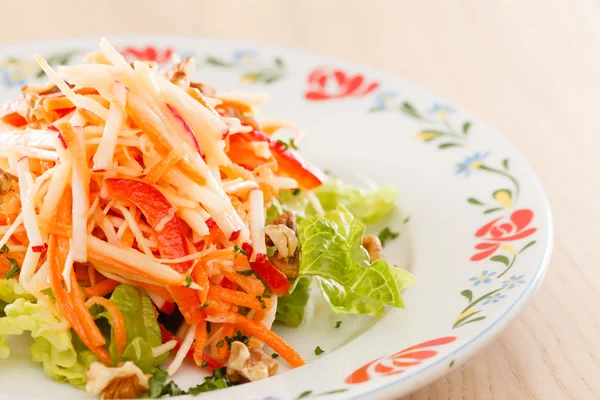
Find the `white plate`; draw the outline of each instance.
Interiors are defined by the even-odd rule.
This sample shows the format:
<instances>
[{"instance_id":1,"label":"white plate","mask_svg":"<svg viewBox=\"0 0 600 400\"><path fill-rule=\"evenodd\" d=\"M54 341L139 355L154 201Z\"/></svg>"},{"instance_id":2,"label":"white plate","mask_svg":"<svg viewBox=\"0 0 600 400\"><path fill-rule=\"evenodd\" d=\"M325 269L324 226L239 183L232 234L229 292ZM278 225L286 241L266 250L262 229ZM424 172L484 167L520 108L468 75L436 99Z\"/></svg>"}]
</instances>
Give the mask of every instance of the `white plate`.
<instances>
[{"instance_id":1,"label":"white plate","mask_svg":"<svg viewBox=\"0 0 600 400\"><path fill-rule=\"evenodd\" d=\"M342 318L317 309L322 318L298 330L280 329L281 333L310 361L306 366L276 375L270 379L203 395L215 399L376 398L409 393L451 370L476 353L518 315L540 283L548 265L552 247L552 223L548 203L539 182L521 156L496 131L459 106L393 76L338 59L282 48L232 41L166 36L129 36L112 38L112 44L129 56L166 62L172 53L198 58L198 78L220 90L268 91L273 101L262 108L264 116L292 121L307 132L301 151L307 159L349 181L371 180L377 184L393 184L399 188L399 210L388 224L402 235L385 249L391 262L413 271L419 284L404 293L406 310L392 310L379 320ZM52 63L79 62L85 53L96 50L98 39L67 39L0 47L0 101L18 97L21 84L38 80L39 69L31 56L42 52ZM81 398L84 393L45 377L40 366L28 360L28 349L14 345L11 358L0 362L0 391L10 398ZM203 381L196 369L188 367L179 379L184 387ZM317 357L312 352L318 344L327 352ZM345 321L339 329L333 328L337 320Z\"/></svg>"}]
</instances>

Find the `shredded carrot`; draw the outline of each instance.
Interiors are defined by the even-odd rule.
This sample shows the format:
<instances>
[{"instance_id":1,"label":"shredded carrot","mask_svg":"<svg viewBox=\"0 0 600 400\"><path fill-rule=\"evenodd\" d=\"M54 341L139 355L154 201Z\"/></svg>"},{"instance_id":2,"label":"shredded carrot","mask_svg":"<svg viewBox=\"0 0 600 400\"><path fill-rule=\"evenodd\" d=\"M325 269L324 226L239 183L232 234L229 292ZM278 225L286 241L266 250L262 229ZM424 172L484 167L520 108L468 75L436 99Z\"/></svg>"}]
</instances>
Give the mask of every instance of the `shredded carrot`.
<instances>
[{"instance_id":1,"label":"shredded carrot","mask_svg":"<svg viewBox=\"0 0 600 400\"><path fill-rule=\"evenodd\" d=\"M234 327L231 325L224 325L221 336L217 342L216 342L215 346L218 346L215 351L216 353L216 358L223 362L227 359L229 351L229 347L226 339L232 337L234 334Z\"/></svg>"},{"instance_id":2,"label":"shredded carrot","mask_svg":"<svg viewBox=\"0 0 600 400\"><path fill-rule=\"evenodd\" d=\"M265 290L265 286L256 276L252 275L248 276L244 276L235 272L224 272L224 276L226 277L237 285L243 290L247 293L253 296L257 296L263 294ZM250 270L250 268L247 269Z\"/></svg>"},{"instance_id":3,"label":"shredded carrot","mask_svg":"<svg viewBox=\"0 0 600 400\"><path fill-rule=\"evenodd\" d=\"M116 281L110 279L106 279L94 285L84 289L86 297L90 298L96 296L104 296L112 292L120 283Z\"/></svg>"},{"instance_id":4,"label":"shredded carrot","mask_svg":"<svg viewBox=\"0 0 600 400\"><path fill-rule=\"evenodd\" d=\"M163 159L151 168L143 180L144 181L151 184L155 184L158 180L181 160L185 154L185 148L181 146L170 153Z\"/></svg>"},{"instance_id":5,"label":"shredded carrot","mask_svg":"<svg viewBox=\"0 0 600 400\"><path fill-rule=\"evenodd\" d=\"M227 322L224 323L233 325L240 329L243 333L250 336L254 336L272 348L275 352L279 354L293 367L298 367L304 365L305 362L301 356L284 340L265 326L255 321L249 319L239 314L229 312L225 313L210 315L216 319L222 319Z\"/></svg>"},{"instance_id":6,"label":"shredded carrot","mask_svg":"<svg viewBox=\"0 0 600 400\"><path fill-rule=\"evenodd\" d=\"M75 106L71 101L71 100L65 97L57 97L53 98L46 98L43 102L43 106L46 111L54 111L63 109L74 108ZM107 109L111 103L98 94L90 94L85 96L96 101L101 104Z\"/></svg>"},{"instance_id":7,"label":"shredded carrot","mask_svg":"<svg viewBox=\"0 0 600 400\"><path fill-rule=\"evenodd\" d=\"M196 365L201 366L203 361L204 347L206 346L207 336L208 335L205 321L200 321L197 326L195 334L195 338L193 352L193 357Z\"/></svg>"},{"instance_id":8,"label":"shredded carrot","mask_svg":"<svg viewBox=\"0 0 600 400\"><path fill-rule=\"evenodd\" d=\"M85 304L87 308L94 304L98 304L106 309L110 315L112 321L112 325L117 352L120 357L127 345L127 338L125 322L122 314L119 308L111 301L103 297L93 296Z\"/></svg>"},{"instance_id":9,"label":"shredded carrot","mask_svg":"<svg viewBox=\"0 0 600 400\"><path fill-rule=\"evenodd\" d=\"M78 109L78 110L81 115L86 121L88 123L96 126L101 125L105 122L102 119L92 112L84 109Z\"/></svg>"},{"instance_id":10,"label":"shredded carrot","mask_svg":"<svg viewBox=\"0 0 600 400\"><path fill-rule=\"evenodd\" d=\"M214 297L208 297L205 304L206 304L205 310L207 314L215 314L224 312L229 311L231 305L219 299Z\"/></svg>"},{"instance_id":11,"label":"shredded carrot","mask_svg":"<svg viewBox=\"0 0 600 400\"><path fill-rule=\"evenodd\" d=\"M201 290L197 291L197 293L201 303L202 304L206 303L208 295L210 283L208 277L205 266L198 264L194 270L194 279L197 284L201 287Z\"/></svg>"},{"instance_id":12,"label":"shredded carrot","mask_svg":"<svg viewBox=\"0 0 600 400\"><path fill-rule=\"evenodd\" d=\"M120 246L126 248L130 248L132 247L135 240L135 237L132 231L129 227L126 227L123 235L120 240Z\"/></svg>"},{"instance_id":13,"label":"shredded carrot","mask_svg":"<svg viewBox=\"0 0 600 400\"><path fill-rule=\"evenodd\" d=\"M169 143L161 132L157 130L153 124L133 105L132 97L131 93L128 93L127 100L126 110L128 114L134 122L148 137L155 147L157 151L161 156L166 157L169 153L174 151L173 146ZM177 164L178 168L187 176L198 184L203 185L206 183L206 179L198 171L192 164L191 162L184 157Z\"/></svg>"},{"instance_id":14,"label":"shredded carrot","mask_svg":"<svg viewBox=\"0 0 600 400\"><path fill-rule=\"evenodd\" d=\"M76 313L77 313L78 317L87 333L91 341L96 348L104 345L107 342L96 325L92 316L85 305L85 303L82 292L73 272L71 275L71 290L67 295L70 299Z\"/></svg>"},{"instance_id":15,"label":"shredded carrot","mask_svg":"<svg viewBox=\"0 0 600 400\"><path fill-rule=\"evenodd\" d=\"M237 305L247 307L253 309L257 311L262 311L263 308L261 303L256 297L249 294L234 290L227 289L219 286L211 285L208 291L209 297L214 297L226 302Z\"/></svg>"},{"instance_id":16,"label":"shredded carrot","mask_svg":"<svg viewBox=\"0 0 600 400\"><path fill-rule=\"evenodd\" d=\"M54 234L59 236L68 237L72 237L72 227L68 225L58 223L47 219L42 216L38 216L38 222L40 230L48 234Z\"/></svg>"},{"instance_id":17,"label":"shredded carrot","mask_svg":"<svg viewBox=\"0 0 600 400\"><path fill-rule=\"evenodd\" d=\"M77 264L75 264L73 268L74 268L75 276L78 282L90 283L89 282L89 276L88 269L87 265ZM60 248L60 238L59 240L59 250ZM68 253L68 249L65 247L67 250Z\"/></svg>"}]
</instances>

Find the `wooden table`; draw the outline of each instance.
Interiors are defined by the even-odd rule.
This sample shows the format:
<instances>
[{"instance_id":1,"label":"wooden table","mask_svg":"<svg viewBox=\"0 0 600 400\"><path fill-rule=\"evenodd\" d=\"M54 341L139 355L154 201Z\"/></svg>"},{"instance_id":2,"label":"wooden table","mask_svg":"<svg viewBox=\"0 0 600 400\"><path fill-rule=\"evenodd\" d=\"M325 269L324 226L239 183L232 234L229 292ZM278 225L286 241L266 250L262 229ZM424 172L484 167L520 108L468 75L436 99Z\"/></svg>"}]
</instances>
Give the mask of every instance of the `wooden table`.
<instances>
[{"instance_id":1,"label":"wooden table","mask_svg":"<svg viewBox=\"0 0 600 400\"><path fill-rule=\"evenodd\" d=\"M541 179L550 198L556 225L556 243L552 262L545 281L524 313L495 341L462 368L408 397L412 400L437 399L600 399L600 245L600 209L598 197L600 190L600 114L598 97L600 93L600 3L591 0L419 1L336 0L290 1L213 0L159 1L104 0L100 2L24 0L20 2L3 2L0 14L0 43L63 36L98 35L110 33L174 33L245 39L317 51L369 64L423 85L462 104L499 129L528 160Z\"/></svg>"}]
</instances>

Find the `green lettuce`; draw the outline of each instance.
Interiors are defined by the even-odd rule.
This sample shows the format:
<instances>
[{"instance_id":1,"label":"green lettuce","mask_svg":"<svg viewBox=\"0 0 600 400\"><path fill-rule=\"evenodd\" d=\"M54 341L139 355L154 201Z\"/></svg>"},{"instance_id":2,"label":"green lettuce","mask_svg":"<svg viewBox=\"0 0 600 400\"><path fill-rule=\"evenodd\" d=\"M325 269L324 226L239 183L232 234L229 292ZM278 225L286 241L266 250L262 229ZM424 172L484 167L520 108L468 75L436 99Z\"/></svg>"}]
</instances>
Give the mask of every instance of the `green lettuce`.
<instances>
[{"instance_id":1,"label":"green lettuce","mask_svg":"<svg viewBox=\"0 0 600 400\"><path fill-rule=\"evenodd\" d=\"M45 306L34 302L29 295L22 293L18 284L0 281L0 298L4 301L17 297L11 304L7 304L4 309L5 316L0 319L0 358L7 358L11 352L6 341L9 335L22 335L26 330L30 332L34 341L30 349L31 356L34 361L42 363L45 371L48 375L59 382L69 382L77 387L83 387L86 381L85 373L89 364L95 360L95 356L88 351L84 351L84 346L80 351L76 350L73 343L71 331L65 328L57 318L51 314ZM15 288L11 294L7 288L11 287Z\"/></svg>"},{"instance_id":2,"label":"green lettuce","mask_svg":"<svg viewBox=\"0 0 600 400\"><path fill-rule=\"evenodd\" d=\"M381 315L386 304L403 309L404 305L401 295L403 289L416 283L414 278L408 271L389 265L384 259L370 263L367 251L361 246L366 226L341 204L335 210L329 211L323 216L310 216L301 220L298 225L298 236L301 246L299 276L312 276L319 277L319 285L324 296L335 311L349 313L363 313L375 315Z\"/></svg>"},{"instance_id":3,"label":"green lettuce","mask_svg":"<svg viewBox=\"0 0 600 400\"><path fill-rule=\"evenodd\" d=\"M335 210L340 205L344 206L356 217L366 224L371 224L376 222L388 215L393 211L397 197L397 189L390 185L372 189L360 188L344 184L338 179L332 177L323 185L318 188L314 191L325 211Z\"/></svg>"},{"instance_id":4,"label":"green lettuce","mask_svg":"<svg viewBox=\"0 0 600 400\"><path fill-rule=\"evenodd\" d=\"M19 284L17 279L0 279L0 312L8 304L14 303L17 299L22 298L34 302L37 300L30 294Z\"/></svg>"},{"instance_id":5,"label":"green lettuce","mask_svg":"<svg viewBox=\"0 0 600 400\"><path fill-rule=\"evenodd\" d=\"M309 301L311 280L307 277L302 277L297 280L295 288L290 294L278 298L276 314L276 320L283 323L288 326L295 328L299 326L302 322L306 305Z\"/></svg>"},{"instance_id":6,"label":"green lettuce","mask_svg":"<svg viewBox=\"0 0 600 400\"><path fill-rule=\"evenodd\" d=\"M127 335L128 344L120 358L117 354L115 342L113 338L113 333L111 328L111 338L109 349L113 361L116 365L121 361L131 360L146 373L150 373L166 359L167 353L156 358L152 357L152 348L162 345L162 339L159 325L154 313L154 309L150 298L142 291L137 288L126 285L119 285L113 292L110 299L120 310L124 319ZM105 317L110 323L111 319L107 312L102 312L95 317Z\"/></svg>"}]
</instances>

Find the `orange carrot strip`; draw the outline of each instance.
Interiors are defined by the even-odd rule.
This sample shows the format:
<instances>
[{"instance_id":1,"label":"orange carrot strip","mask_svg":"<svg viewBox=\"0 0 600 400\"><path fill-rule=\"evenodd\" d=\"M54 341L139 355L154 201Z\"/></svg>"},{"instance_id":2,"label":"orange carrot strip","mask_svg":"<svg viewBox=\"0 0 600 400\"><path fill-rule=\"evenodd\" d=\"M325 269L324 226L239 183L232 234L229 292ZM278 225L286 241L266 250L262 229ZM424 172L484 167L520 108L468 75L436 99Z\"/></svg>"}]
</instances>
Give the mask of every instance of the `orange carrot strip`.
<instances>
[{"instance_id":1,"label":"orange carrot strip","mask_svg":"<svg viewBox=\"0 0 600 400\"><path fill-rule=\"evenodd\" d=\"M234 336L234 327L230 325L224 325L224 327L220 339L216 342L219 347L216 347L216 358L222 361L226 361L229 351L229 347L226 338Z\"/></svg>"},{"instance_id":2,"label":"orange carrot strip","mask_svg":"<svg viewBox=\"0 0 600 400\"><path fill-rule=\"evenodd\" d=\"M224 288L219 286L211 285L208 293L210 297L214 297L226 302L241 306L247 307L258 311L262 311L263 307L259 300L254 296L242 292Z\"/></svg>"},{"instance_id":3,"label":"orange carrot strip","mask_svg":"<svg viewBox=\"0 0 600 400\"><path fill-rule=\"evenodd\" d=\"M246 276L241 275L236 272L224 272L224 276L226 277L237 285L243 290L249 294L253 296L257 296L263 294L265 290L264 284L254 275ZM250 267L247 268L250 270Z\"/></svg>"},{"instance_id":4,"label":"orange carrot strip","mask_svg":"<svg viewBox=\"0 0 600 400\"><path fill-rule=\"evenodd\" d=\"M90 298L95 296L99 296L101 297L106 295L112 292L120 283L116 281L110 279L106 279L95 285L88 287L84 289L86 297Z\"/></svg>"},{"instance_id":5,"label":"orange carrot strip","mask_svg":"<svg viewBox=\"0 0 600 400\"><path fill-rule=\"evenodd\" d=\"M72 108L76 106L66 97L56 97L54 98L46 98L43 102L43 106L46 111L52 111L62 109ZM98 102L108 109L110 102L101 96L97 94L84 95Z\"/></svg>"},{"instance_id":6,"label":"orange carrot strip","mask_svg":"<svg viewBox=\"0 0 600 400\"><path fill-rule=\"evenodd\" d=\"M88 258L91 262L95 262L102 265L121 271L131 276L131 275L146 278L159 284L165 284L172 285L175 283L171 280L165 280L157 277L151 274L130 267L126 264L100 253L99 253L92 249L88 249Z\"/></svg>"},{"instance_id":7,"label":"orange carrot strip","mask_svg":"<svg viewBox=\"0 0 600 400\"><path fill-rule=\"evenodd\" d=\"M203 319L203 321L199 321L196 329L194 346L193 353L193 357L196 364L201 367L203 360L204 349L206 345L208 333L207 332L206 323Z\"/></svg>"},{"instance_id":8,"label":"orange carrot strip","mask_svg":"<svg viewBox=\"0 0 600 400\"><path fill-rule=\"evenodd\" d=\"M68 225L58 223L54 221L49 220L41 216L38 216L38 223L41 231L45 232L48 234L54 234L59 236L68 237L72 237L72 227Z\"/></svg>"},{"instance_id":9,"label":"orange carrot strip","mask_svg":"<svg viewBox=\"0 0 600 400\"><path fill-rule=\"evenodd\" d=\"M197 265L194 270L194 274L195 282L202 288L197 293L201 303L202 304L206 303L210 284L206 270L205 265Z\"/></svg>"},{"instance_id":10,"label":"orange carrot strip","mask_svg":"<svg viewBox=\"0 0 600 400\"><path fill-rule=\"evenodd\" d=\"M212 297L208 297L206 300L207 307L206 305L205 310L208 315L209 314L216 314L225 312L229 311L230 307L230 304L223 301L217 298Z\"/></svg>"},{"instance_id":11,"label":"orange carrot strip","mask_svg":"<svg viewBox=\"0 0 600 400\"><path fill-rule=\"evenodd\" d=\"M185 149L182 145L180 147L169 153L165 158L160 161L149 170L143 181L147 183L154 184L173 167L182 159L185 154Z\"/></svg>"},{"instance_id":12,"label":"orange carrot strip","mask_svg":"<svg viewBox=\"0 0 600 400\"><path fill-rule=\"evenodd\" d=\"M224 323L233 325L240 329L244 334L255 337L272 348L276 352L282 356L292 367L298 367L306 364L303 359L287 342L265 326L255 321L249 319L239 314L228 312L224 313L211 315L211 317Z\"/></svg>"},{"instance_id":13,"label":"orange carrot strip","mask_svg":"<svg viewBox=\"0 0 600 400\"><path fill-rule=\"evenodd\" d=\"M120 246L126 248L131 248L134 242L135 238L135 237L132 231L129 227L129 226L125 228L125 232L120 240Z\"/></svg>"},{"instance_id":14,"label":"orange carrot strip","mask_svg":"<svg viewBox=\"0 0 600 400\"><path fill-rule=\"evenodd\" d=\"M174 151L174 148L152 124L136 107L131 105L131 94L128 93L128 96L126 108L127 113L133 121L148 137L154 145L156 150L161 156L166 157L169 153ZM206 180L198 171L189 160L184 157L177 164L178 168L188 177L200 185L204 185Z\"/></svg>"},{"instance_id":15,"label":"orange carrot strip","mask_svg":"<svg viewBox=\"0 0 600 400\"><path fill-rule=\"evenodd\" d=\"M112 321L112 325L117 352L120 357L127 345L127 339L125 323L123 316L119 308L111 301L103 297L93 296L84 304L89 308L92 304L97 304L105 308L110 315Z\"/></svg>"},{"instance_id":16,"label":"orange carrot strip","mask_svg":"<svg viewBox=\"0 0 600 400\"><path fill-rule=\"evenodd\" d=\"M78 317L87 333L91 342L96 348L104 345L106 341L96 324L91 314L85 305L85 302L79 285L75 277L74 272L71 275L71 290L67 295L70 299L74 309L78 316Z\"/></svg>"}]
</instances>

